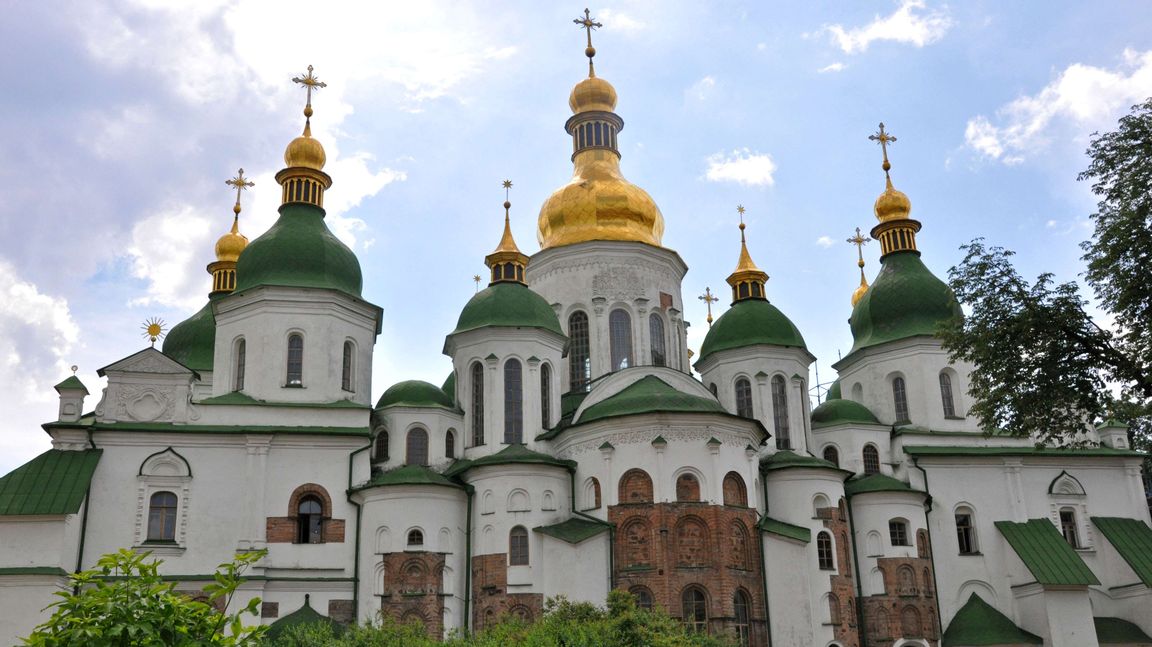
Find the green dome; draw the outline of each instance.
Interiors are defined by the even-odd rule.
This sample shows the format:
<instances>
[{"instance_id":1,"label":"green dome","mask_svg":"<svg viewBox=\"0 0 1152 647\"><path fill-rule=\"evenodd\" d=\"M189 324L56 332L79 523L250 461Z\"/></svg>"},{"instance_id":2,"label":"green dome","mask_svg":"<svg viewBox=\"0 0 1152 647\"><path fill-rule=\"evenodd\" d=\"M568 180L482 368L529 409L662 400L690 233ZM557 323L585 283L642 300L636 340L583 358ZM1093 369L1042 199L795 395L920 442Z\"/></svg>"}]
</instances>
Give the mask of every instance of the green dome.
<instances>
[{"instance_id":1,"label":"green dome","mask_svg":"<svg viewBox=\"0 0 1152 647\"><path fill-rule=\"evenodd\" d=\"M769 345L801 348L807 350L806 345L798 329L780 310L765 299L745 299L734 304L716 320L707 333L701 347L699 362L712 353L720 351L757 345Z\"/></svg>"},{"instance_id":2,"label":"green dome","mask_svg":"<svg viewBox=\"0 0 1152 647\"><path fill-rule=\"evenodd\" d=\"M187 319L173 326L164 338L161 352L176 361L196 371L213 371L216 324L211 303L220 296L211 296L208 302L197 312Z\"/></svg>"},{"instance_id":3,"label":"green dome","mask_svg":"<svg viewBox=\"0 0 1152 647\"><path fill-rule=\"evenodd\" d=\"M828 390L825 399L828 400L836 400L842 398L842 392L840 380L838 377Z\"/></svg>"},{"instance_id":4,"label":"green dome","mask_svg":"<svg viewBox=\"0 0 1152 647\"><path fill-rule=\"evenodd\" d=\"M546 300L523 284L512 282L500 282L482 290L469 300L460 314L454 334L486 327L513 327L536 328L547 330L563 335L557 316Z\"/></svg>"},{"instance_id":5,"label":"green dome","mask_svg":"<svg viewBox=\"0 0 1152 647\"><path fill-rule=\"evenodd\" d=\"M841 423L852 423L879 424L878 420L870 410L863 405L854 401L836 398L838 399L828 399L812 411L811 418L814 427L821 427Z\"/></svg>"},{"instance_id":6,"label":"green dome","mask_svg":"<svg viewBox=\"0 0 1152 647\"><path fill-rule=\"evenodd\" d=\"M448 376L441 387L441 388L453 401L455 400L456 384L456 374L454 370Z\"/></svg>"},{"instance_id":7,"label":"green dome","mask_svg":"<svg viewBox=\"0 0 1152 647\"><path fill-rule=\"evenodd\" d=\"M324 222L324 211L314 206L301 204L287 204L280 207L280 217L272 227L246 247L237 264L237 292L258 286L278 286L324 288L340 291L355 297L361 297L362 277L360 265L354 253L330 232Z\"/></svg>"},{"instance_id":8,"label":"green dome","mask_svg":"<svg viewBox=\"0 0 1152 647\"><path fill-rule=\"evenodd\" d=\"M951 289L925 266L916 252L891 253L882 260L882 267L874 282L856 305L849 320L854 341L850 354L865 348L897 340L920 335L933 336L941 323L963 315L959 304Z\"/></svg>"},{"instance_id":9,"label":"green dome","mask_svg":"<svg viewBox=\"0 0 1152 647\"><path fill-rule=\"evenodd\" d=\"M426 407L441 408L455 410L454 400L440 388L427 382L419 380L409 380L396 383L387 389L381 396L376 405L377 409L392 406Z\"/></svg>"}]
</instances>

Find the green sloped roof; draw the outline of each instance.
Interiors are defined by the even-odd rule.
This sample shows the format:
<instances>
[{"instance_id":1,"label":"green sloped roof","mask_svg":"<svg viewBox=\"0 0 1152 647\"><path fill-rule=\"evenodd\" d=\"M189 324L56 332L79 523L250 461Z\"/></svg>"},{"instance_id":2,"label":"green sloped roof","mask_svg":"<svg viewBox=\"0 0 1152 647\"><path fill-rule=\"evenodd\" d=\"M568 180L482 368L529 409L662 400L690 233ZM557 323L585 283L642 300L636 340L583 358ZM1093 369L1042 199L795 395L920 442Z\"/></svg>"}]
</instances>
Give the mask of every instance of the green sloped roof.
<instances>
[{"instance_id":1,"label":"green sloped roof","mask_svg":"<svg viewBox=\"0 0 1152 647\"><path fill-rule=\"evenodd\" d=\"M78 512L87 492L93 475L103 450L98 449L79 451L48 450L0 479L0 516L11 515L34 515L73 514Z\"/></svg>"},{"instance_id":2,"label":"green sloped roof","mask_svg":"<svg viewBox=\"0 0 1152 647\"><path fill-rule=\"evenodd\" d=\"M446 475L455 476L475 467L511 464L532 464L551 465L564 468L570 471L575 470L575 461L559 459L549 455L529 450L524 444L510 444L499 452L473 460L458 460L446 471Z\"/></svg>"},{"instance_id":3,"label":"green sloped roof","mask_svg":"<svg viewBox=\"0 0 1152 647\"><path fill-rule=\"evenodd\" d=\"M973 592L965 604L952 619L942 638L942 647L976 647L992 645L1012 645L1043 644L1043 640L1037 636L1021 629L1007 617Z\"/></svg>"},{"instance_id":4,"label":"green sloped roof","mask_svg":"<svg viewBox=\"0 0 1152 647\"><path fill-rule=\"evenodd\" d=\"M396 383L387 389L379 399L376 405L376 409L393 406L424 407L438 408L452 410L456 409L454 401L443 389L427 382L419 380L409 380Z\"/></svg>"},{"instance_id":5,"label":"green sloped roof","mask_svg":"<svg viewBox=\"0 0 1152 647\"><path fill-rule=\"evenodd\" d=\"M1152 645L1152 639L1137 625L1124 619L1112 617L1094 617L1094 622L1098 644L1121 644L1142 647Z\"/></svg>"},{"instance_id":6,"label":"green sloped roof","mask_svg":"<svg viewBox=\"0 0 1152 647\"><path fill-rule=\"evenodd\" d=\"M852 400L842 399L828 399L812 411L811 418L813 428L817 428L846 423L880 424L874 414L865 406Z\"/></svg>"},{"instance_id":7,"label":"green sloped roof","mask_svg":"<svg viewBox=\"0 0 1152 647\"><path fill-rule=\"evenodd\" d=\"M366 483L354 489L359 490L375 487L405 485L427 485L457 488L462 488L462 485L449 479L426 466L418 465L407 465L377 474Z\"/></svg>"},{"instance_id":8,"label":"green sloped roof","mask_svg":"<svg viewBox=\"0 0 1152 647\"><path fill-rule=\"evenodd\" d=\"M92 423L92 431L141 431L163 433L192 434L272 434L342 436L366 437L371 435L369 427L297 426L271 425L267 426L245 425L201 425L177 424L161 422L135 423L121 422Z\"/></svg>"},{"instance_id":9,"label":"green sloped roof","mask_svg":"<svg viewBox=\"0 0 1152 647\"><path fill-rule=\"evenodd\" d=\"M996 521L995 525L1040 585L1098 585L1099 581L1082 559L1060 534L1048 519L1032 519L1026 522Z\"/></svg>"},{"instance_id":10,"label":"green sloped roof","mask_svg":"<svg viewBox=\"0 0 1152 647\"><path fill-rule=\"evenodd\" d=\"M909 337L924 335L933 336L940 323L964 316L952 290L923 264L918 253L909 251L888 254L881 261L882 267L871 286L854 307L849 321L854 341L849 355L865 348Z\"/></svg>"},{"instance_id":11,"label":"green sloped roof","mask_svg":"<svg viewBox=\"0 0 1152 647\"><path fill-rule=\"evenodd\" d=\"M715 399L688 394L677 390L656 376L649 375L642 378L615 394L590 406L581 413L577 422L584 423L607 418L655 412L727 413Z\"/></svg>"},{"instance_id":12,"label":"green sloped roof","mask_svg":"<svg viewBox=\"0 0 1152 647\"><path fill-rule=\"evenodd\" d=\"M280 206L280 216L273 226L247 246L238 259L236 293L258 286L276 286L322 288L336 290L357 298L361 296L362 272L356 255L328 229L324 221L324 210L308 204L293 203Z\"/></svg>"},{"instance_id":13,"label":"green sloped roof","mask_svg":"<svg viewBox=\"0 0 1152 647\"><path fill-rule=\"evenodd\" d=\"M766 299L745 299L735 303L715 321L709 329L701 346L698 363L713 353L721 351L759 345L768 345L800 348L807 350L803 337L792 321Z\"/></svg>"},{"instance_id":14,"label":"green sloped roof","mask_svg":"<svg viewBox=\"0 0 1152 647\"><path fill-rule=\"evenodd\" d=\"M546 526L538 526L532 530L561 540L571 544L576 544L609 530L612 525L607 523L599 523L586 519L574 517L562 522Z\"/></svg>"},{"instance_id":15,"label":"green sloped roof","mask_svg":"<svg viewBox=\"0 0 1152 647\"><path fill-rule=\"evenodd\" d=\"M758 528L765 533L779 536L790 539L808 543L811 541L811 533L810 529L767 517L764 517L758 524Z\"/></svg>"},{"instance_id":16,"label":"green sloped roof","mask_svg":"<svg viewBox=\"0 0 1152 647\"><path fill-rule=\"evenodd\" d=\"M761 469L766 472L789 468L817 468L830 469L842 471L834 464L821 458L805 454L799 454L789 450L780 450L766 457L761 462Z\"/></svg>"},{"instance_id":17,"label":"green sloped roof","mask_svg":"<svg viewBox=\"0 0 1152 647\"><path fill-rule=\"evenodd\" d=\"M278 619L270 625L264 639L269 642L274 641L291 628L302 624L321 623L328 623L339 629L341 627L337 622L313 609L310 604L310 596L306 593L304 605L295 611Z\"/></svg>"},{"instance_id":18,"label":"green sloped roof","mask_svg":"<svg viewBox=\"0 0 1152 647\"><path fill-rule=\"evenodd\" d=\"M1030 446L998 447L944 446L914 446L904 446L903 451L908 454L917 457L940 456L1028 456L1051 457L1145 457L1143 453L1137 451L1117 449L1106 447L1084 448L1038 448ZM932 432L936 434L949 432Z\"/></svg>"},{"instance_id":19,"label":"green sloped roof","mask_svg":"<svg viewBox=\"0 0 1152 647\"><path fill-rule=\"evenodd\" d=\"M456 327L452 334L488 327L506 327L539 328L563 335L556 313L545 299L523 284L512 282L498 282L475 294L462 310Z\"/></svg>"},{"instance_id":20,"label":"green sloped roof","mask_svg":"<svg viewBox=\"0 0 1152 647\"><path fill-rule=\"evenodd\" d=\"M1142 520L1112 517L1090 517L1095 525L1128 564L1146 586L1152 588L1152 529Z\"/></svg>"},{"instance_id":21,"label":"green sloped roof","mask_svg":"<svg viewBox=\"0 0 1152 647\"><path fill-rule=\"evenodd\" d=\"M229 393L204 399L194 403L205 405L236 405L307 408L370 409L367 405L359 404L347 399L328 402L311 403L307 402L274 402L258 399L239 391Z\"/></svg>"},{"instance_id":22,"label":"green sloped roof","mask_svg":"<svg viewBox=\"0 0 1152 647\"><path fill-rule=\"evenodd\" d=\"M46 566L29 566L27 567L0 567L0 577L7 576L30 575L44 575L62 577L66 577L70 574L60 567Z\"/></svg>"},{"instance_id":23,"label":"green sloped roof","mask_svg":"<svg viewBox=\"0 0 1152 647\"><path fill-rule=\"evenodd\" d=\"M170 358L196 371L213 371L216 323L211 303L224 294L210 295L209 300L202 308L187 319L173 326L164 338L161 352Z\"/></svg>"},{"instance_id":24,"label":"green sloped roof","mask_svg":"<svg viewBox=\"0 0 1152 647\"><path fill-rule=\"evenodd\" d=\"M848 480L844 486L845 493L850 496L874 492L908 492L923 493L913 488L905 482L884 474L873 474L871 475L857 475Z\"/></svg>"},{"instance_id":25,"label":"green sloped roof","mask_svg":"<svg viewBox=\"0 0 1152 647\"><path fill-rule=\"evenodd\" d=\"M89 393L83 382L73 375L54 386L54 389L59 393L66 390L82 390L87 395Z\"/></svg>"}]
</instances>

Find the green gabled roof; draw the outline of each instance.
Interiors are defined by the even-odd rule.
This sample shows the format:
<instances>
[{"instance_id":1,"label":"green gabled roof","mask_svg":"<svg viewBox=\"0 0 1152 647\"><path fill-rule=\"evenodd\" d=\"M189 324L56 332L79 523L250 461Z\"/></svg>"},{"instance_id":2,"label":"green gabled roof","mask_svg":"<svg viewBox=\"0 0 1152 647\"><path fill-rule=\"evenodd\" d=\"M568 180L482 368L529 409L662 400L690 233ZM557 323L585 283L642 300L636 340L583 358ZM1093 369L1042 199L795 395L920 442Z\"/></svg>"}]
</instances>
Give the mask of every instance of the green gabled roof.
<instances>
[{"instance_id":1,"label":"green gabled roof","mask_svg":"<svg viewBox=\"0 0 1152 647\"><path fill-rule=\"evenodd\" d=\"M571 544L576 544L609 530L612 525L605 522L595 522L591 520L574 517L562 522L546 526L539 526L532 529L537 532L556 538Z\"/></svg>"},{"instance_id":2,"label":"green gabled roof","mask_svg":"<svg viewBox=\"0 0 1152 647\"><path fill-rule=\"evenodd\" d=\"M697 364L713 353L721 351L759 345L767 345L800 348L806 350L806 345L800 332L787 316L765 299L746 299L735 303L717 319L709 329L701 346L699 358Z\"/></svg>"},{"instance_id":3,"label":"green gabled roof","mask_svg":"<svg viewBox=\"0 0 1152 647\"><path fill-rule=\"evenodd\" d=\"M377 474L366 483L353 489L360 490L375 487L406 485L427 485L449 487L463 489L462 485L449 479L426 466L418 465L407 465Z\"/></svg>"},{"instance_id":4,"label":"green gabled roof","mask_svg":"<svg viewBox=\"0 0 1152 647\"><path fill-rule=\"evenodd\" d=\"M549 455L529 450L524 444L510 444L499 452L473 460L460 460L453 464L445 473L449 476L455 476L476 467L511 464L534 464L551 465L564 468L574 472L576 465L575 461L559 459Z\"/></svg>"},{"instance_id":5,"label":"green gabled roof","mask_svg":"<svg viewBox=\"0 0 1152 647\"><path fill-rule=\"evenodd\" d=\"M60 567L42 566L28 566L26 567L0 567L0 577L7 576L30 575L45 575L61 577L66 577L70 574Z\"/></svg>"},{"instance_id":6,"label":"green gabled roof","mask_svg":"<svg viewBox=\"0 0 1152 647\"><path fill-rule=\"evenodd\" d=\"M766 457L761 461L761 469L766 472L789 468L819 468L843 471L832 463L817 457L805 454L798 454L789 450L780 450Z\"/></svg>"},{"instance_id":7,"label":"green gabled roof","mask_svg":"<svg viewBox=\"0 0 1152 647\"><path fill-rule=\"evenodd\" d=\"M1091 520L1147 587L1152 588L1152 529L1142 520L1112 517L1091 517Z\"/></svg>"},{"instance_id":8,"label":"green gabled roof","mask_svg":"<svg viewBox=\"0 0 1152 647\"><path fill-rule=\"evenodd\" d=\"M213 405L237 405L304 408L327 408L370 409L367 405L359 404L347 399L320 403L296 402L274 402L258 399L239 391L229 393L204 399L194 404Z\"/></svg>"},{"instance_id":9,"label":"green gabled roof","mask_svg":"<svg viewBox=\"0 0 1152 647\"><path fill-rule=\"evenodd\" d=\"M883 474L873 474L871 475L857 475L848 480L844 486L845 493L850 496L875 492L901 492L924 493L913 488L905 482Z\"/></svg>"},{"instance_id":10,"label":"green gabled roof","mask_svg":"<svg viewBox=\"0 0 1152 647\"><path fill-rule=\"evenodd\" d=\"M87 492L93 475L103 450L98 449L79 451L48 450L0 479L0 516L15 515L42 515L73 514L78 512Z\"/></svg>"},{"instance_id":11,"label":"green gabled roof","mask_svg":"<svg viewBox=\"0 0 1152 647\"><path fill-rule=\"evenodd\" d=\"M310 606L310 596L306 593L304 605L295 611L278 619L270 625L265 635L265 641L274 641L291 628L302 624L323 623L331 624L339 630L341 626L334 620L321 614Z\"/></svg>"},{"instance_id":12,"label":"green gabled roof","mask_svg":"<svg viewBox=\"0 0 1152 647\"><path fill-rule=\"evenodd\" d=\"M87 396L89 393L83 382L73 375L54 386L54 389L59 393L66 390L82 390Z\"/></svg>"},{"instance_id":13,"label":"green gabled roof","mask_svg":"<svg viewBox=\"0 0 1152 647\"><path fill-rule=\"evenodd\" d=\"M545 299L525 285L513 282L498 282L475 294L462 310L453 334L489 327L537 328L564 335L555 311Z\"/></svg>"},{"instance_id":14,"label":"green gabled roof","mask_svg":"<svg viewBox=\"0 0 1152 647\"><path fill-rule=\"evenodd\" d=\"M1010 447L933 446L905 446L902 451L916 457L939 456L1027 456L1050 457L1145 457L1143 453L1130 450L1115 449L1107 447L1085 448L1039 448L1026 446Z\"/></svg>"},{"instance_id":15,"label":"green gabled roof","mask_svg":"<svg viewBox=\"0 0 1152 647\"><path fill-rule=\"evenodd\" d=\"M812 428L817 428L846 423L880 424L875 415L865 406L852 400L840 399L828 399L813 410L811 414Z\"/></svg>"},{"instance_id":16,"label":"green gabled roof","mask_svg":"<svg viewBox=\"0 0 1152 647\"><path fill-rule=\"evenodd\" d=\"M942 638L942 647L977 647L991 645L1012 645L1043 644L1043 640L1038 636L1021 629L1006 616L987 603L973 592L966 603L953 617Z\"/></svg>"},{"instance_id":17,"label":"green gabled roof","mask_svg":"<svg viewBox=\"0 0 1152 647\"><path fill-rule=\"evenodd\" d=\"M1046 519L1033 519L1026 522L995 521L996 527L1040 585L1099 585L1099 581L1082 559L1060 534L1052 522Z\"/></svg>"},{"instance_id":18,"label":"green gabled roof","mask_svg":"<svg viewBox=\"0 0 1152 647\"><path fill-rule=\"evenodd\" d=\"M811 533L810 529L767 517L764 517L758 524L758 528L765 533L780 536L785 538L808 543L811 541Z\"/></svg>"},{"instance_id":19,"label":"green gabled roof","mask_svg":"<svg viewBox=\"0 0 1152 647\"><path fill-rule=\"evenodd\" d=\"M1098 644L1120 644L1143 647L1152 645L1152 639L1137 625L1124 619L1112 617L1094 617L1094 622Z\"/></svg>"},{"instance_id":20,"label":"green gabled roof","mask_svg":"<svg viewBox=\"0 0 1152 647\"><path fill-rule=\"evenodd\" d=\"M401 406L445 409L455 411L456 409L454 399L447 394L443 389L427 382L419 380L409 380L395 383L383 393L376 404L376 409L394 406Z\"/></svg>"},{"instance_id":21,"label":"green gabled roof","mask_svg":"<svg viewBox=\"0 0 1152 647\"><path fill-rule=\"evenodd\" d=\"M161 353L195 371L213 371L216 328L216 323L212 307L212 303L225 293L220 293L209 297L209 301L198 311L187 319L173 326L164 337Z\"/></svg>"},{"instance_id":22,"label":"green gabled roof","mask_svg":"<svg viewBox=\"0 0 1152 647\"><path fill-rule=\"evenodd\" d=\"M656 376L648 375L638 380L619 392L590 406L581 413L577 421L581 424L607 418L655 412L727 413L721 405L713 399L684 393L674 388Z\"/></svg>"}]
</instances>

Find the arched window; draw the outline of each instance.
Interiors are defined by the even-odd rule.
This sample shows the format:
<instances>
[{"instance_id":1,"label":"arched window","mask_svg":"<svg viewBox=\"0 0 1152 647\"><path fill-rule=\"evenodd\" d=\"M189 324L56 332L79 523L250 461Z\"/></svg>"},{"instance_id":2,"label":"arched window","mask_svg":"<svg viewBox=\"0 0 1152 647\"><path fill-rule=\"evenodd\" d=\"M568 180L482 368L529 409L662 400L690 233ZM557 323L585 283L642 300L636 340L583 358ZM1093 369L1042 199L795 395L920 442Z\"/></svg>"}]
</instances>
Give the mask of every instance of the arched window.
<instances>
[{"instance_id":1,"label":"arched window","mask_svg":"<svg viewBox=\"0 0 1152 647\"><path fill-rule=\"evenodd\" d=\"M711 544L709 528L699 517L682 517L675 528L676 556L678 566L698 567L710 564L714 556L714 551Z\"/></svg>"},{"instance_id":2,"label":"arched window","mask_svg":"<svg viewBox=\"0 0 1152 647\"><path fill-rule=\"evenodd\" d=\"M951 376L947 373L943 372L939 374L939 382L942 401L943 413L945 417L956 417L955 404L953 394Z\"/></svg>"},{"instance_id":3,"label":"arched window","mask_svg":"<svg viewBox=\"0 0 1152 647\"><path fill-rule=\"evenodd\" d=\"M665 331L663 321L660 315L656 313L652 313L649 318L650 328L650 338L652 361L652 365L657 366L666 366L666 348Z\"/></svg>"},{"instance_id":4,"label":"arched window","mask_svg":"<svg viewBox=\"0 0 1152 647\"><path fill-rule=\"evenodd\" d=\"M835 594L829 594L828 599L829 623L835 625L840 624L842 620L839 599Z\"/></svg>"},{"instance_id":5,"label":"arched window","mask_svg":"<svg viewBox=\"0 0 1152 647\"><path fill-rule=\"evenodd\" d=\"M386 462L389 458L389 448L388 446L389 436L387 431L382 429L377 434L373 451L373 459L377 462Z\"/></svg>"},{"instance_id":6,"label":"arched window","mask_svg":"<svg viewBox=\"0 0 1152 647\"><path fill-rule=\"evenodd\" d=\"M918 594L916 583L915 574L911 567L905 565L898 568L897 573L897 595L904 596L914 596Z\"/></svg>"},{"instance_id":7,"label":"arched window","mask_svg":"<svg viewBox=\"0 0 1152 647\"><path fill-rule=\"evenodd\" d=\"M446 458L453 459L456 457L456 439L454 430L450 429L446 432L445 439L445 454Z\"/></svg>"},{"instance_id":8,"label":"arched window","mask_svg":"<svg viewBox=\"0 0 1152 647\"><path fill-rule=\"evenodd\" d=\"M679 502L700 502L700 484L696 477L690 473L686 473L677 478L676 485L676 500Z\"/></svg>"},{"instance_id":9,"label":"arched window","mask_svg":"<svg viewBox=\"0 0 1152 647\"><path fill-rule=\"evenodd\" d=\"M818 533L816 543L819 569L824 570L835 570L834 557L834 553L831 535L828 532L822 531Z\"/></svg>"},{"instance_id":10,"label":"arched window","mask_svg":"<svg viewBox=\"0 0 1152 647\"><path fill-rule=\"evenodd\" d=\"M304 343L302 335L296 333L289 335L288 342L287 362L286 377L286 385L297 387L302 386L302 364Z\"/></svg>"},{"instance_id":11,"label":"arched window","mask_svg":"<svg viewBox=\"0 0 1152 647\"><path fill-rule=\"evenodd\" d=\"M741 417L748 418L753 418L752 390L749 379L743 378L738 378L735 383L735 390L736 414Z\"/></svg>"},{"instance_id":12,"label":"arched window","mask_svg":"<svg viewBox=\"0 0 1152 647\"><path fill-rule=\"evenodd\" d=\"M353 366L354 346L351 341L344 341L343 349L341 383L342 389L346 391L353 391Z\"/></svg>"},{"instance_id":13,"label":"arched window","mask_svg":"<svg viewBox=\"0 0 1152 647\"><path fill-rule=\"evenodd\" d=\"M683 620L690 632L703 633L707 632L708 619L707 600L705 593L698 587L692 586L685 589L682 594L682 608Z\"/></svg>"},{"instance_id":14,"label":"arched window","mask_svg":"<svg viewBox=\"0 0 1152 647\"><path fill-rule=\"evenodd\" d=\"M632 348L632 337L631 322L629 313L621 308L611 311L609 318L609 328L611 359L611 371L620 370L633 365Z\"/></svg>"},{"instance_id":15,"label":"arched window","mask_svg":"<svg viewBox=\"0 0 1152 647\"><path fill-rule=\"evenodd\" d=\"M472 441L473 446L480 446L485 444L484 433L484 369L481 363L477 361L472 364L471 369L471 407Z\"/></svg>"},{"instance_id":16,"label":"arched window","mask_svg":"<svg viewBox=\"0 0 1152 647\"><path fill-rule=\"evenodd\" d=\"M837 448L834 446L828 445L823 450L823 459L828 462L838 467L839 467L839 454Z\"/></svg>"},{"instance_id":17,"label":"arched window","mask_svg":"<svg viewBox=\"0 0 1152 647\"><path fill-rule=\"evenodd\" d=\"M777 449L791 449L787 394L784 377L778 375L773 377L771 384L771 389L773 408L773 418Z\"/></svg>"},{"instance_id":18,"label":"arched window","mask_svg":"<svg viewBox=\"0 0 1152 647\"><path fill-rule=\"evenodd\" d=\"M551 425L551 370L548 364L541 364L540 383L541 415L542 429L548 429Z\"/></svg>"},{"instance_id":19,"label":"arched window","mask_svg":"<svg viewBox=\"0 0 1152 647\"><path fill-rule=\"evenodd\" d=\"M868 444L863 449L863 467L865 475L880 474L880 463L878 450L874 445Z\"/></svg>"},{"instance_id":20,"label":"arched window","mask_svg":"<svg viewBox=\"0 0 1152 647\"><path fill-rule=\"evenodd\" d=\"M407 435L406 452L406 463L409 465L427 465L429 456L428 433L422 428L417 427L410 430Z\"/></svg>"},{"instance_id":21,"label":"arched window","mask_svg":"<svg viewBox=\"0 0 1152 647\"><path fill-rule=\"evenodd\" d=\"M638 567L651 565L652 558L653 542L651 527L643 517L634 517L623 526L620 535L624 541L624 549L621 553L622 565L626 568Z\"/></svg>"},{"instance_id":22,"label":"arched window","mask_svg":"<svg viewBox=\"0 0 1152 647\"><path fill-rule=\"evenodd\" d=\"M906 423L910 422L905 384L904 378L898 376L893 379L892 384L892 388L894 403L896 423Z\"/></svg>"},{"instance_id":23,"label":"arched window","mask_svg":"<svg viewBox=\"0 0 1152 647\"><path fill-rule=\"evenodd\" d=\"M508 553L510 566L525 565L529 565L529 547L527 530L522 526L514 526L509 534L509 548Z\"/></svg>"},{"instance_id":24,"label":"arched window","mask_svg":"<svg viewBox=\"0 0 1152 647\"><path fill-rule=\"evenodd\" d=\"M954 514L958 545L958 552L961 554L976 554L978 551L977 539L973 511L967 507L961 507L956 509Z\"/></svg>"},{"instance_id":25,"label":"arched window","mask_svg":"<svg viewBox=\"0 0 1152 647\"><path fill-rule=\"evenodd\" d=\"M737 520L732 522L729 528L729 536L728 565L733 568L744 570L750 570L751 562L751 543L747 529L741 521Z\"/></svg>"},{"instance_id":26,"label":"arched window","mask_svg":"<svg viewBox=\"0 0 1152 647\"><path fill-rule=\"evenodd\" d=\"M746 507L747 505L747 492L745 484L741 476L735 472L729 472L724 478L722 485L724 505Z\"/></svg>"},{"instance_id":27,"label":"arched window","mask_svg":"<svg viewBox=\"0 0 1152 647\"><path fill-rule=\"evenodd\" d=\"M899 519L894 519L889 521L890 542L892 546L910 546L908 531L908 525L906 521Z\"/></svg>"},{"instance_id":28,"label":"arched window","mask_svg":"<svg viewBox=\"0 0 1152 647\"><path fill-rule=\"evenodd\" d=\"M174 493L167 491L160 491L152 494L149 503L149 515L147 541L175 541L175 533L177 506L177 498Z\"/></svg>"},{"instance_id":29,"label":"arched window","mask_svg":"<svg viewBox=\"0 0 1152 647\"><path fill-rule=\"evenodd\" d=\"M1072 548L1077 549L1081 548L1078 532L1076 514L1073 508L1069 507L1064 507L1059 510L1059 516L1061 532L1066 541Z\"/></svg>"},{"instance_id":30,"label":"arched window","mask_svg":"<svg viewBox=\"0 0 1152 647\"><path fill-rule=\"evenodd\" d=\"M739 647L747 647L750 643L750 611L751 605L749 595L744 591L738 588L733 597L734 619L735 630Z\"/></svg>"},{"instance_id":31,"label":"arched window","mask_svg":"<svg viewBox=\"0 0 1152 647\"><path fill-rule=\"evenodd\" d=\"M569 368L570 390L574 392L581 391L586 391L590 388L591 374L589 335L589 324L587 314L578 310L570 315L568 323L569 347Z\"/></svg>"},{"instance_id":32,"label":"arched window","mask_svg":"<svg viewBox=\"0 0 1152 647\"><path fill-rule=\"evenodd\" d=\"M520 362L515 359L509 359L504 365L504 444L523 443L523 400L522 367Z\"/></svg>"},{"instance_id":33,"label":"arched window","mask_svg":"<svg viewBox=\"0 0 1152 647\"><path fill-rule=\"evenodd\" d=\"M408 532L407 537L407 545L410 547L419 547L423 546L424 540L422 531L418 529L413 529Z\"/></svg>"},{"instance_id":34,"label":"arched window","mask_svg":"<svg viewBox=\"0 0 1152 647\"><path fill-rule=\"evenodd\" d=\"M601 506L601 487L597 478L593 477L586 482L585 491L585 509L599 509Z\"/></svg>"},{"instance_id":35,"label":"arched window","mask_svg":"<svg viewBox=\"0 0 1152 647\"><path fill-rule=\"evenodd\" d=\"M635 599L637 608L645 610L651 610L654 605L654 599L650 590L643 586L635 586L628 589Z\"/></svg>"},{"instance_id":36,"label":"arched window","mask_svg":"<svg viewBox=\"0 0 1152 647\"><path fill-rule=\"evenodd\" d=\"M651 479L645 471L638 469L630 469L622 475L619 484L619 503L623 504L638 503L651 503L653 499L653 488Z\"/></svg>"},{"instance_id":37,"label":"arched window","mask_svg":"<svg viewBox=\"0 0 1152 647\"><path fill-rule=\"evenodd\" d=\"M922 628L920 614L918 610L912 606L906 606L901 613L901 625L902 635L906 637L917 637L922 636Z\"/></svg>"},{"instance_id":38,"label":"arched window","mask_svg":"<svg viewBox=\"0 0 1152 647\"><path fill-rule=\"evenodd\" d=\"M297 508L297 530L296 543L308 543L313 544L322 543L322 518L323 508L320 499L311 495L306 495L300 499Z\"/></svg>"},{"instance_id":39,"label":"arched window","mask_svg":"<svg viewBox=\"0 0 1152 647\"><path fill-rule=\"evenodd\" d=\"M242 338L237 341L235 349L234 378L234 391L239 391L243 390L245 384L246 362L246 340Z\"/></svg>"}]
</instances>

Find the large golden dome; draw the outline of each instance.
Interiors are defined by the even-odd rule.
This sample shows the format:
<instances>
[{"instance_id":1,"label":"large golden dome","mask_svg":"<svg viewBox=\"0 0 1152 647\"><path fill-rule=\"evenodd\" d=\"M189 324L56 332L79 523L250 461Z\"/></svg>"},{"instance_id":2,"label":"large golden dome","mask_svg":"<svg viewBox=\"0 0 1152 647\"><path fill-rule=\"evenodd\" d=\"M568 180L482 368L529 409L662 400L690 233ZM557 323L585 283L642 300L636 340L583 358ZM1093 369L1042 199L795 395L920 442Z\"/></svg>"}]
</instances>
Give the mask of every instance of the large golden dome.
<instances>
[{"instance_id":1,"label":"large golden dome","mask_svg":"<svg viewBox=\"0 0 1152 647\"><path fill-rule=\"evenodd\" d=\"M617 100L617 93L613 86L605 80L597 77L590 77L579 82L573 89L570 95L569 104L573 113L578 113L590 111L599 111L612 112L615 108Z\"/></svg>"},{"instance_id":2,"label":"large golden dome","mask_svg":"<svg viewBox=\"0 0 1152 647\"><path fill-rule=\"evenodd\" d=\"M285 151L284 156L285 165L289 168L309 168L317 170L322 170L326 162L326 154L323 147L319 141L311 137L310 124L306 123L304 133L290 142Z\"/></svg>"},{"instance_id":3,"label":"large golden dome","mask_svg":"<svg viewBox=\"0 0 1152 647\"><path fill-rule=\"evenodd\" d=\"M874 205L875 216L880 223L901 219L910 219L911 202L907 195L893 187L891 180L887 179L885 191L878 197Z\"/></svg>"}]
</instances>

